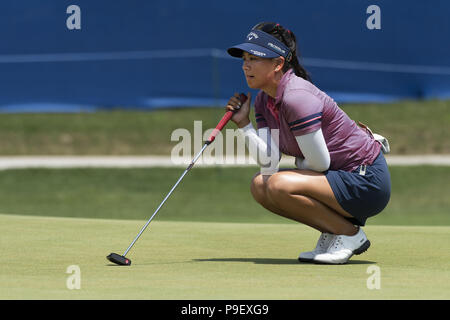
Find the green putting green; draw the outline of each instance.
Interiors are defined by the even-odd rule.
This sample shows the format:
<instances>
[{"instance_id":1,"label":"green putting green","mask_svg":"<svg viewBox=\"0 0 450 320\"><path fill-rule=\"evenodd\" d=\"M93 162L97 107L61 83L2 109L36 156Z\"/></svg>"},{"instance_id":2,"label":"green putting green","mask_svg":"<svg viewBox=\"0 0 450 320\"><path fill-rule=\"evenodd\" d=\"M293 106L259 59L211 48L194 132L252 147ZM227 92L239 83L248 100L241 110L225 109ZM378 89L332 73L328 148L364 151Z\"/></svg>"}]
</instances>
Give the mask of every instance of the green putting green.
<instances>
[{"instance_id":1,"label":"green putting green","mask_svg":"<svg viewBox=\"0 0 450 320\"><path fill-rule=\"evenodd\" d=\"M105 259L110 252L122 253L145 222L140 220L113 220L5 215L0 215L0 240L4 262L0 274L0 299L293 299L450 299L450 272L447 264L450 259L450 226L368 226L364 229L373 246L363 255L353 257L347 265L334 266L300 263L296 260L300 251L313 249L319 233L301 224L270 224L161 221L155 219L127 256L132 260L132 266L115 266Z\"/></svg>"}]
</instances>

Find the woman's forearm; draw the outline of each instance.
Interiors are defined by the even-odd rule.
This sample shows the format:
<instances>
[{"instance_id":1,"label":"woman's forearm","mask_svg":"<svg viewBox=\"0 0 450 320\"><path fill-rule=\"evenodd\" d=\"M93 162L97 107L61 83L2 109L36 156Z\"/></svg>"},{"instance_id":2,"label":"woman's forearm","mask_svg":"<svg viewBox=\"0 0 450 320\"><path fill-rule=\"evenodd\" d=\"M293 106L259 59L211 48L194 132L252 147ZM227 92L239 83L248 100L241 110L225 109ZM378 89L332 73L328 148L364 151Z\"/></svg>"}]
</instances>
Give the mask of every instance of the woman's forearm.
<instances>
[{"instance_id":1,"label":"woman's forearm","mask_svg":"<svg viewBox=\"0 0 450 320\"><path fill-rule=\"evenodd\" d=\"M257 163L261 168L261 174L266 175L271 175L278 171L278 167L281 155L279 149L277 141L276 141L278 137L273 137L268 127L262 128L256 131L251 122L248 125L242 128L238 129L244 139L250 155Z\"/></svg>"},{"instance_id":2,"label":"woman's forearm","mask_svg":"<svg viewBox=\"0 0 450 320\"><path fill-rule=\"evenodd\" d=\"M329 169L330 163L330 157L328 149L321 129L301 136L297 136L296 139L300 149L305 157L304 159L297 158L296 164L299 169L307 169L315 171L323 172Z\"/></svg>"}]
</instances>

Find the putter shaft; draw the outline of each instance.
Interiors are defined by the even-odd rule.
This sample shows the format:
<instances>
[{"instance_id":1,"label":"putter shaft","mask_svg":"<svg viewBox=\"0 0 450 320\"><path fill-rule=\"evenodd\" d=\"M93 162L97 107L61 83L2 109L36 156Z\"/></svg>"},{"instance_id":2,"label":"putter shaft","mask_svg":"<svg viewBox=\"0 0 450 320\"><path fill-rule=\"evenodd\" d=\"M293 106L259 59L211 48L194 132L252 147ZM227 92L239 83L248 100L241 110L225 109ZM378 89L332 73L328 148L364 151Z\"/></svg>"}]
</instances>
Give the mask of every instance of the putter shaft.
<instances>
[{"instance_id":1,"label":"putter shaft","mask_svg":"<svg viewBox=\"0 0 450 320\"><path fill-rule=\"evenodd\" d=\"M207 146L212 143L215 139L217 135L229 121L233 115L236 110L232 111L227 111L209 137L206 141L202 148L194 158L178 180L166 196L150 218L142 228L138 234L129 246L125 251L122 256L125 257L125 256L133 246L158 212L184 177L194 165ZM242 104L247 100L247 96L241 92L239 98Z\"/></svg>"},{"instance_id":2,"label":"putter shaft","mask_svg":"<svg viewBox=\"0 0 450 320\"><path fill-rule=\"evenodd\" d=\"M189 165L172 188L166 196L158 207L150 218L142 228L138 234L134 239L127 249L125 251L122 256L125 256L133 246L150 223L154 217L161 208L184 177L194 165L195 163L208 145L210 144L210 142L206 142L203 146L201 150L199 152L193 159Z\"/></svg>"}]
</instances>

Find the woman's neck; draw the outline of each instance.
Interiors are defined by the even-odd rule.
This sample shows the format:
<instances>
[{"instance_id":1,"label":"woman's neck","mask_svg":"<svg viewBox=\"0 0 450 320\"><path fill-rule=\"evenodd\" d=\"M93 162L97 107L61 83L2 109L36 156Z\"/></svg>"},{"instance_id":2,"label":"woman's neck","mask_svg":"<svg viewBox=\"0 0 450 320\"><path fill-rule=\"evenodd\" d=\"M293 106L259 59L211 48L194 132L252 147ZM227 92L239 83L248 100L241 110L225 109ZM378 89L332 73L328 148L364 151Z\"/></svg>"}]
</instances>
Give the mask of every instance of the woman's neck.
<instances>
[{"instance_id":1,"label":"woman's neck","mask_svg":"<svg viewBox=\"0 0 450 320\"><path fill-rule=\"evenodd\" d=\"M261 88L266 94L275 99L276 99L277 91L280 81L284 74L283 72L279 72L275 74L273 79L266 87L262 88Z\"/></svg>"}]
</instances>

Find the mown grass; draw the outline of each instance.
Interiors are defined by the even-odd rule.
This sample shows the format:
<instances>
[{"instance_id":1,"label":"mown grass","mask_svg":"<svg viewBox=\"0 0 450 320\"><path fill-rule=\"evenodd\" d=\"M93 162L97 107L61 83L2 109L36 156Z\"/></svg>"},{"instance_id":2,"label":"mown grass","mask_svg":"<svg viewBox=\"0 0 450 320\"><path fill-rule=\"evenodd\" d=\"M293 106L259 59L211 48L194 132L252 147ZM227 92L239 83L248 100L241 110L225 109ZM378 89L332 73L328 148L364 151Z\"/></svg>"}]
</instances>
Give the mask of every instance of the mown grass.
<instances>
[{"instance_id":1,"label":"mown grass","mask_svg":"<svg viewBox=\"0 0 450 320\"><path fill-rule=\"evenodd\" d=\"M139 155L150 154L169 155L172 149L179 141L171 141L171 135L175 129L184 128L194 134L194 121L202 121L202 131L214 128L224 113L223 108L192 108L150 111L124 111L118 110L90 113L58 114L1 114L0 119L0 155ZM430 101L407 101L385 104L357 104L341 105L342 109L354 120L363 122L376 132L389 138L393 154L415 154L450 153L450 100L444 101L432 100ZM234 124L229 124L226 128L235 129Z\"/></svg>"},{"instance_id":2,"label":"mown grass","mask_svg":"<svg viewBox=\"0 0 450 320\"><path fill-rule=\"evenodd\" d=\"M124 169L32 169L0 171L0 242L5 263L0 274L0 299L449 299L449 249L450 167L428 166L395 167L391 169L392 195L388 207L380 214L368 221L365 230L372 243L370 250L362 256L355 257L346 266L323 266L298 263L296 259L300 251L313 249L319 233L310 228L274 215L259 206L250 196L249 181L258 168L203 168L197 167L189 173L160 212L130 255L134 265L128 269L112 266L104 257L112 251L121 254L179 177L183 169L174 168ZM203 130L214 127L223 114L222 109L180 109L149 112L122 111L70 114L1 114L0 119L0 155L112 155L169 154L176 142L170 142L171 133L178 128L193 130L193 120L202 120ZM352 119L361 121L390 139L393 154L450 153L450 101L406 102L384 105L343 105L344 109ZM81 290L68 290L66 268L77 264L81 269ZM367 287L368 267L374 265L381 269L381 289L371 290Z\"/></svg>"},{"instance_id":3,"label":"mown grass","mask_svg":"<svg viewBox=\"0 0 450 320\"><path fill-rule=\"evenodd\" d=\"M182 173L183 169L177 168L150 168L146 169L32 169L0 171L0 213L50 216L126 219L148 219ZM184 179L158 214L157 220L175 221L245 222L250 223L287 223L291 221L270 213L254 201L249 190L250 181L257 169L256 167L225 168L221 167L207 168L195 167ZM399 167L395 166L390 168L392 181L392 192L391 199L386 209L378 215L368 220L367 224L402 225L450 225L448 189L450 191L450 167L423 166Z\"/></svg>"},{"instance_id":4,"label":"mown grass","mask_svg":"<svg viewBox=\"0 0 450 320\"><path fill-rule=\"evenodd\" d=\"M0 275L0 299L146 299L158 300L187 299L258 299L358 299L449 299L450 286L448 266L450 238L449 227L427 226L414 227L388 226L369 226L364 229L372 243L371 248L362 255L352 257L348 264L336 266L301 263L297 261L298 252L313 249L319 233L302 225L272 224L255 224L154 221L126 257L133 261L130 267L118 267L105 259L110 252L122 252L145 221L82 219L0 215L0 242L8 244L2 247L3 264ZM76 276L68 266L79 266L80 289L73 289L70 279ZM373 275L378 277L378 287L374 286ZM173 310L167 310L167 314L177 318ZM374 275L373 267L378 268L378 274Z\"/></svg>"}]
</instances>

